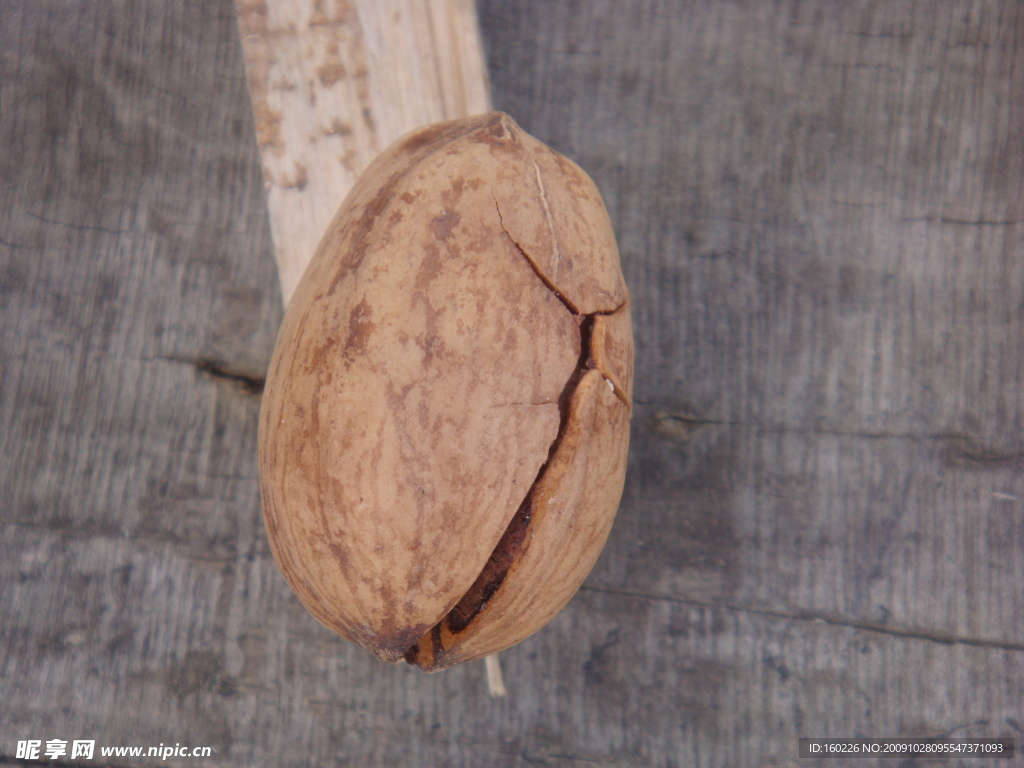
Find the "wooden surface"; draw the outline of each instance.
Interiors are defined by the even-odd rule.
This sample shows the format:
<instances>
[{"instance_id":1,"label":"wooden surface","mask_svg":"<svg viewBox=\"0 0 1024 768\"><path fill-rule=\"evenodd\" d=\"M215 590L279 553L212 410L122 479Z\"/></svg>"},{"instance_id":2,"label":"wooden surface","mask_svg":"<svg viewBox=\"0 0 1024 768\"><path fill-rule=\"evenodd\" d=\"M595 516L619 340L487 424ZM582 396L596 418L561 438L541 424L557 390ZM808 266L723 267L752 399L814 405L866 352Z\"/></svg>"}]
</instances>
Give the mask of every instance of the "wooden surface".
<instances>
[{"instance_id":1,"label":"wooden surface","mask_svg":"<svg viewBox=\"0 0 1024 768\"><path fill-rule=\"evenodd\" d=\"M485 0L479 7L496 106L589 171L604 192L617 231L635 310L638 403L626 495L608 547L581 593L546 630L502 656L508 697L489 700L481 664L432 676L380 663L321 628L300 606L274 568L260 527L255 466L257 396L281 310L239 39L231 2L14 0L0 4L0 405L0 765L13 765L17 739L88 738L101 745L209 744L215 756L177 764L231 766L795 766L798 736L1011 736L1024 749L1024 323L1024 6L1015 2ZM159 761L109 757L83 765L153 765Z\"/></svg>"},{"instance_id":2,"label":"wooden surface","mask_svg":"<svg viewBox=\"0 0 1024 768\"><path fill-rule=\"evenodd\" d=\"M240 34L264 179L271 232L285 305L333 216L358 175L383 149L402 135L422 125L490 111L486 70L473 0L265 0L236 0Z\"/></svg>"}]
</instances>

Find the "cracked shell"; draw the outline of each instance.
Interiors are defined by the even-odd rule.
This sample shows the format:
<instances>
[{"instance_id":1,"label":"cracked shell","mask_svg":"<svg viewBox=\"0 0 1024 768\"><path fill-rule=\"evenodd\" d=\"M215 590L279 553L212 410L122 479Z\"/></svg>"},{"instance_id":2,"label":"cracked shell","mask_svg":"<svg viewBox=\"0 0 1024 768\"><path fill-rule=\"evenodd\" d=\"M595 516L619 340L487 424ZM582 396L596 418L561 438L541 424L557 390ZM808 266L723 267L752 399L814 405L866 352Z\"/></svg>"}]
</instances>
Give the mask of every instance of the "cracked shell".
<instances>
[{"instance_id":1,"label":"cracked shell","mask_svg":"<svg viewBox=\"0 0 1024 768\"><path fill-rule=\"evenodd\" d=\"M421 128L391 145L360 177L329 227L287 308L272 359L260 415L259 466L265 523L275 560L303 604L321 623L388 662L404 659L431 672L501 650L536 632L567 603L589 572L604 545L621 496L628 448L633 346L628 297L611 226L597 189L583 171L521 130L508 115L492 113Z\"/></svg>"}]
</instances>

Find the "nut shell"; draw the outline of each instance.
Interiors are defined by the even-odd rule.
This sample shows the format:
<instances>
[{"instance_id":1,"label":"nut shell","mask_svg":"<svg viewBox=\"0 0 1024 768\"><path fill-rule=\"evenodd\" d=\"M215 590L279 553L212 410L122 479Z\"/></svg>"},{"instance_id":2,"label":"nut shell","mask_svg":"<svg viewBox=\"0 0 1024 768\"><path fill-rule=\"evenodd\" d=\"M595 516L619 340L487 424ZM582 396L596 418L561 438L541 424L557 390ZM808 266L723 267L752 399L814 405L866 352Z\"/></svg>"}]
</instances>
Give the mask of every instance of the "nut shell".
<instances>
[{"instance_id":1,"label":"nut shell","mask_svg":"<svg viewBox=\"0 0 1024 768\"><path fill-rule=\"evenodd\" d=\"M287 308L272 359L260 415L259 464L265 522L274 556L284 576L309 611L323 624L389 662L404 658L430 671L503 649L535 632L569 600L593 565L606 539L621 495L628 442L633 344L627 293L610 224L599 194L584 171L523 132L506 114L492 113L426 127L398 140L365 171L339 210Z\"/></svg>"}]
</instances>

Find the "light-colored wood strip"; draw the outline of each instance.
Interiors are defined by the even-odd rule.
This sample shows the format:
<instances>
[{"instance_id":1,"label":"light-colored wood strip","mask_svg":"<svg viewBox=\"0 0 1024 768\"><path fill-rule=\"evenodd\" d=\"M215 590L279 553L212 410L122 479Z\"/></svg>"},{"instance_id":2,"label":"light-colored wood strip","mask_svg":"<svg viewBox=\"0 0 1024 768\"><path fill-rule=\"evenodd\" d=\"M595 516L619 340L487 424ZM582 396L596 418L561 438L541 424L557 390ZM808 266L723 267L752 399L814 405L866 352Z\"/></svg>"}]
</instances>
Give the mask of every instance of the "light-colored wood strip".
<instances>
[{"instance_id":1,"label":"light-colored wood strip","mask_svg":"<svg viewBox=\"0 0 1024 768\"><path fill-rule=\"evenodd\" d=\"M498 654L492 654L484 657L485 668L488 686L489 695L493 698L500 698L507 695L507 690L504 684L500 662Z\"/></svg>"},{"instance_id":2,"label":"light-colored wood strip","mask_svg":"<svg viewBox=\"0 0 1024 768\"><path fill-rule=\"evenodd\" d=\"M408 131L425 124L490 110L489 88L473 0L238 0L236 6L262 164L271 228L283 297L286 304L324 231L357 176L383 148Z\"/></svg>"}]
</instances>

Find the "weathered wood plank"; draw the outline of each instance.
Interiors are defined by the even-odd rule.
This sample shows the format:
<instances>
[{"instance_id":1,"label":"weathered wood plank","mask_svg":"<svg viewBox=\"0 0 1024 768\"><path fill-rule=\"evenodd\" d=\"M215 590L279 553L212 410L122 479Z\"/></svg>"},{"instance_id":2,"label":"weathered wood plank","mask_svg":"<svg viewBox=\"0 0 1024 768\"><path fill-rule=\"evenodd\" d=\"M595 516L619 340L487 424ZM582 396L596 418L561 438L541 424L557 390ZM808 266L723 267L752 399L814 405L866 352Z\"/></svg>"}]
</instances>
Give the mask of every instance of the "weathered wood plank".
<instances>
[{"instance_id":1,"label":"weathered wood plank","mask_svg":"<svg viewBox=\"0 0 1024 768\"><path fill-rule=\"evenodd\" d=\"M253 452L258 398L246 387L264 372L281 312L233 10L230 5L31 2L0 6L0 138L0 286L0 442L3 526L0 718L4 724L3 754L14 756L17 738L97 738L101 744L203 739L225 756L236 716L216 707L200 714L193 693L217 682L208 672L223 663L224 626L233 594L226 567L262 552Z\"/></svg>"},{"instance_id":2,"label":"weathered wood plank","mask_svg":"<svg viewBox=\"0 0 1024 768\"><path fill-rule=\"evenodd\" d=\"M1014 2L833 2L818 0L480 3L496 106L590 171L603 190L616 226L636 312L638 404L626 496L608 548L578 598L542 633L502 655L509 697L489 700L481 664L432 676L376 663L311 620L276 573L260 528L254 455L258 387L281 311L232 4L25 2L0 4L0 483L6 492L0 508L0 765L11 765L18 738L96 738L99 745L210 744L217 752L205 765L671 766L794 765L798 736L1004 735L1024 743L1024 545L1022 411L1024 256L1024 9Z\"/></svg>"}]
</instances>

